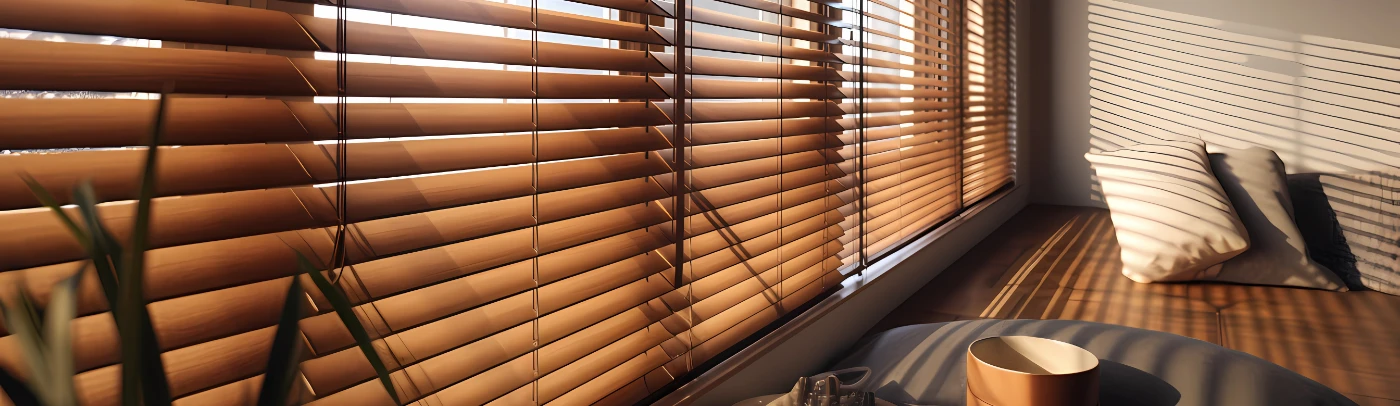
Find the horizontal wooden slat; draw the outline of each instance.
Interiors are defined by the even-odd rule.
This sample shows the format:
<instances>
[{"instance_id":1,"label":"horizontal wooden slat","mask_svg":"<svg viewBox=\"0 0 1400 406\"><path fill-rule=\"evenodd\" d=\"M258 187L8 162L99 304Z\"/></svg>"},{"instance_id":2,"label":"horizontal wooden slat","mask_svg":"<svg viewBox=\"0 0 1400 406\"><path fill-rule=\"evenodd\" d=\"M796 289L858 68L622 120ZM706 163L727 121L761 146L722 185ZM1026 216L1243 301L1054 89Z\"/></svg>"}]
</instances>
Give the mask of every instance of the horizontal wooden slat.
<instances>
[{"instance_id":1,"label":"horizontal wooden slat","mask_svg":"<svg viewBox=\"0 0 1400 406\"><path fill-rule=\"evenodd\" d=\"M871 67L907 70L919 73L932 75L951 76L956 73L952 70L942 67L957 63L956 59L924 58L913 63L904 63L884 58L874 57L863 58L853 55L843 55L838 56L846 63L857 65L864 64Z\"/></svg>"},{"instance_id":2,"label":"horizontal wooden slat","mask_svg":"<svg viewBox=\"0 0 1400 406\"><path fill-rule=\"evenodd\" d=\"M71 0L9 0L0 5L0 27L39 31L124 37L288 50L317 51L322 49L287 13L270 10L221 5L195 1L165 0L131 1Z\"/></svg>"},{"instance_id":3,"label":"horizontal wooden slat","mask_svg":"<svg viewBox=\"0 0 1400 406\"><path fill-rule=\"evenodd\" d=\"M706 75L765 78L778 78L798 80L825 81L840 81L844 80L839 71L828 67L816 66L807 66L787 64L781 65L773 63L704 56L690 56L691 73ZM674 61L674 57L668 56L657 57L664 62ZM667 65L672 69L675 67Z\"/></svg>"},{"instance_id":4,"label":"horizontal wooden slat","mask_svg":"<svg viewBox=\"0 0 1400 406\"><path fill-rule=\"evenodd\" d=\"M0 88L23 90L87 90L129 92L160 92L170 82L175 92L275 96L336 95L337 65L335 61L285 58L281 56L196 50L140 48L14 40L2 40L0 51L7 63L0 65ZM647 77L550 73L537 74L539 93L532 91L532 72L414 66L367 63L352 63L347 66L347 93L351 96L374 97L543 98L601 98L666 99L665 93Z\"/></svg>"},{"instance_id":5,"label":"horizontal wooden slat","mask_svg":"<svg viewBox=\"0 0 1400 406\"><path fill-rule=\"evenodd\" d=\"M196 50L142 48L5 39L0 40L0 88L15 90L50 90L133 92L162 92L168 84L176 93L296 96L312 96L318 93L286 56ZM335 92L333 87L320 92Z\"/></svg>"},{"instance_id":6,"label":"horizontal wooden slat","mask_svg":"<svg viewBox=\"0 0 1400 406\"><path fill-rule=\"evenodd\" d=\"M930 111L916 112L907 115L903 114L886 114L874 115L864 118L864 124L869 127L879 127L951 119L956 118L957 113L949 111L936 111ZM856 118L844 118L839 120L843 125L856 127Z\"/></svg>"},{"instance_id":7,"label":"horizontal wooden slat","mask_svg":"<svg viewBox=\"0 0 1400 406\"><path fill-rule=\"evenodd\" d=\"M444 60L571 68L662 73L671 71L648 52L546 42L538 42L538 59L532 58L532 44L530 40L455 33L354 22L346 22L345 51L349 53ZM293 15L307 32L325 46L327 52L337 52L339 48L336 38L336 20L300 15Z\"/></svg>"},{"instance_id":8,"label":"horizontal wooden slat","mask_svg":"<svg viewBox=\"0 0 1400 406\"><path fill-rule=\"evenodd\" d=\"M952 86L952 82L942 79L923 77L908 77L892 75L869 73L862 75L852 72L842 72L842 75L850 81L855 81L856 76L860 76L866 83L877 83L900 84L922 86L927 86L948 87Z\"/></svg>"},{"instance_id":9,"label":"horizontal wooden slat","mask_svg":"<svg viewBox=\"0 0 1400 406\"><path fill-rule=\"evenodd\" d=\"M704 32L690 32L690 46L697 48L776 57L797 59L818 62L840 62L839 58L830 52L814 49L791 46L739 38Z\"/></svg>"},{"instance_id":10,"label":"horizontal wooden slat","mask_svg":"<svg viewBox=\"0 0 1400 406\"><path fill-rule=\"evenodd\" d=\"M691 98L698 99L741 99L745 98L786 99L840 99L846 97L836 85L817 83L793 83L789 81L766 81L711 79L691 79L688 84ZM674 80L669 78L654 80L670 94L674 94Z\"/></svg>"},{"instance_id":11,"label":"horizontal wooden slat","mask_svg":"<svg viewBox=\"0 0 1400 406\"><path fill-rule=\"evenodd\" d=\"M833 134L807 134L809 135L794 136L700 146L694 147L688 154L688 159L692 164L691 168L697 168L718 165L799 152L815 150L842 146L842 141Z\"/></svg>"},{"instance_id":12,"label":"horizontal wooden slat","mask_svg":"<svg viewBox=\"0 0 1400 406\"><path fill-rule=\"evenodd\" d=\"M163 143L169 145L196 145L335 140L335 105L245 98L195 98L173 97L169 103ZM0 134L0 144L16 149L121 147L143 145L148 136L156 102L144 100L52 99L0 99L0 124L8 130ZM345 107L355 119L348 121L350 139L432 136L532 131L531 105L514 103L455 104L401 103L352 103ZM549 131L618 127L667 125L671 121L662 111L647 103L629 102L625 103L543 103L539 105L538 130ZM571 150L585 147L581 144L560 148L543 159L562 159L583 156ZM583 137L611 145L607 131L599 131ZM559 135L561 141L574 137ZM543 146L547 149L553 148L551 142Z\"/></svg>"},{"instance_id":13,"label":"horizontal wooden slat","mask_svg":"<svg viewBox=\"0 0 1400 406\"><path fill-rule=\"evenodd\" d=\"M647 76L626 76L599 74L535 73L528 71L517 71L417 66L370 63L351 63L346 66L346 91L348 95L362 97L424 97L493 98L600 99L662 99L668 96ZM337 61L302 59L292 59L296 67L324 96L336 95ZM532 84L538 86L538 93L532 89Z\"/></svg>"},{"instance_id":14,"label":"horizontal wooden slat","mask_svg":"<svg viewBox=\"0 0 1400 406\"><path fill-rule=\"evenodd\" d=\"M744 30L795 39L821 43L839 43L839 36L822 33L738 16L719 11L696 7L690 7L690 21Z\"/></svg>"},{"instance_id":15,"label":"horizontal wooden slat","mask_svg":"<svg viewBox=\"0 0 1400 406\"><path fill-rule=\"evenodd\" d=\"M834 17L808 11L789 6L783 5L781 3L764 0L719 0L730 4L752 8L786 16L793 17L809 21L830 25L837 27L844 27L849 26L838 17Z\"/></svg>"},{"instance_id":16,"label":"horizontal wooden slat","mask_svg":"<svg viewBox=\"0 0 1400 406\"><path fill-rule=\"evenodd\" d=\"M674 14L674 4L655 0L570 0L578 3L610 8L664 17L672 17Z\"/></svg>"},{"instance_id":17,"label":"horizontal wooden slat","mask_svg":"<svg viewBox=\"0 0 1400 406\"><path fill-rule=\"evenodd\" d=\"M851 112L860 111L871 113L894 112L920 110L933 110L950 109L955 107L955 103L950 101L926 100L924 101L902 102L869 102L857 104L848 102L840 104L842 110Z\"/></svg>"},{"instance_id":18,"label":"horizontal wooden slat","mask_svg":"<svg viewBox=\"0 0 1400 406\"><path fill-rule=\"evenodd\" d=\"M822 117L839 116L845 114L836 103L817 101L783 101L778 103L768 102L715 102L699 101L689 104L691 122L704 123L734 121L763 120L781 118ZM664 109L669 108L669 103L657 103Z\"/></svg>"},{"instance_id":19,"label":"horizontal wooden slat","mask_svg":"<svg viewBox=\"0 0 1400 406\"><path fill-rule=\"evenodd\" d=\"M669 36L664 36L644 25L584 16L549 10L538 10L538 26L531 20L532 12L530 7L493 2L488 0L458 0L450 1L428 0L295 0L303 2L326 2L334 5L344 3L347 7L394 13L530 30L537 29L542 31L590 37L663 45L667 45Z\"/></svg>"},{"instance_id":20,"label":"horizontal wooden slat","mask_svg":"<svg viewBox=\"0 0 1400 406\"><path fill-rule=\"evenodd\" d=\"M949 98L954 97L958 94L953 90L943 90L926 88L922 89L875 88L867 88L858 90L849 85L844 85L842 88L843 93L859 98L858 92L863 91L866 98L901 98L905 97L920 98Z\"/></svg>"},{"instance_id":21,"label":"horizontal wooden slat","mask_svg":"<svg viewBox=\"0 0 1400 406\"><path fill-rule=\"evenodd\" d=\"M690 144L695 146L731 142L754 140L774 137L820 133L840 132L846 129L833 117L801 117L803 118L757 120L734 122L697 123L690 126Z\"/></svg>"}]
</instances>

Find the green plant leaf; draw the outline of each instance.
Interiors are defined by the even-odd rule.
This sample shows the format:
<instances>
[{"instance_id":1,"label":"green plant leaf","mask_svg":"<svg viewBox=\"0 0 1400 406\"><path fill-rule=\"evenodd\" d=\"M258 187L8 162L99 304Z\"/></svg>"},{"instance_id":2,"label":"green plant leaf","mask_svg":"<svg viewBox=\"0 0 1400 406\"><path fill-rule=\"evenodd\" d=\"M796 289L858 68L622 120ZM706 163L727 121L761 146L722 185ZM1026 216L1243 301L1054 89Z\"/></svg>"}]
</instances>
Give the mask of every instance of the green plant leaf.
<instances>
[{"instance_id":1,"label":"green plant leaf","mask_svg":"<svg viewBox=\"0 0 1400 406\"><path fill-rule=\"evenodd\" d=\"M341 291L327 280L318 267L314 266L305 256L298 251L297 255L298 265L301 271L308 274L317 287L330 303L341 320L355 339L359 347L378 375L380 381L396 404L401 404L387 370L374 348L366 330L354 313L349 301Z\"/></svg>"},{"instance_id":2,"label":"green plant leaf","mask_svg":"<svg viewBox=\"0 0 1400 406\"><path fill-rule=\"evenodd\" d=\"M117 293L117 281L112 266L120 261L112 261L109 253L120 253L120 245L101 225L95 209L96 201L91 185L85 181L76 185L72 195L74 202L79 208L79 214L85 226L80 226L65 212L52 194L27 173L19 175L40 203L57 216L93 261L109 306L115 302Z\"/></svg>"},{"instance_id":3,"label":"green plant leaf","mask_svg":"<svg viewBox=\"0 0 1400 406\"><path fill-rule=\"evenodd\" d=\"M61 206L53 195L30 175L25 172L19 175L29 188L31 192L42 205L49 208L60 220L63 225L73 234L80 244L85 244L91 242L83 229L79 227L77 223L62 210Z\"/></svg>"},{"instance_id":4,"label":"green plant leaf","mask_svg":"<svg viewBox=\"0 0 1400 406\"><path fill-rule=\"evenodd\" d=\"M141 333L152 329L141 327L149 324L143 299L123 306L121 289L123 285L118 278L121 268L127 264L123 262L123 248L101 221L96 209L96 198L91 184L84 180L74 187L73 197L87 229L92 260L104 294L117 325L121 345L123 366L122 371L122 405L142 405L146 382L141 372L150 369L142 359L145 350L152 350L158 355L158 343L146 343L143 337L154 337L153 333ZM162 365L156 362L155 367L163 370ZM159 379L158 385L164 384L164 379ZM155 393L161 393L158 386ZM146 376L165 376L150 374Z\"/></svg>"},{"instance_id":5,"label":"green plant leaf","mask_svg":"<svg viewBox=\"0 0 1400 406\"><path fill-rule=\"evenodd\" d=\"M32 389L23 382L13 376L3 368L0 368L0 388L15 406L40 406L40 402L34 393Z\"/></svg>"},{"instance_id":6,"label":"green plant leaf","mask_svg":"<svg viewBox=\"0 0 1400 406\"><path fill-rule=\"evenodd\" d=\"M123 364L123 401L125 406L166 406L171 404L171 397L161 355L160 346L151 324L144 297L144 258L149 236L152 201L155 195L158 153L169 97L165 92L159 98L147 146L132 232L127 249L121 255L120 261L114 257L114 263L118 263L118 301L113 310L122 316L117 318L118 330L122 342ZM125 391L140 389L139 395L133 396Z\"/></svg>"},{"instance_id":7,"label":"green plant leaf","mask_svg":"<svg viewBox=\"0 0 1400 406\"><path fill-rule=\"evenodd\" d=\"M72 347L71 321L77 316L77 290L86 266L84 265L71 276L55 284L52 290L44 315L44 330L43 338L48 352L47 357L49 373L46 397L49 405L77 405L76 393L73 381L74 371L74 359Z\"/></svg>"},{"instance_id":8,"label":"green plant leaf","mask_svg":"<svg viewBox=\"0 0 1400 406\"><path fill-rule=\"evenodd\" d=\"M4 313L6 329L17 339L23 359L29 368L29 381L38 396L46 401L49 385L48 378L51 376L47 359L47 352L41 333L40 319L29 293L21 287L16 296L16 303L0 305L0 310Z\"/></svg>"},{"instance_id":9,"label":"green plant leaf","mask_svg":"<svg viewBox=\"0 0 1400 406\"><path fill-rule=\"evenodd\" d=\"M115 239L102 223L96 209L96 195L89 181L84 180L75 185L72 195L87 231L79 238L87 238L81 243L86 246L102 286L102 290L111 310L116 315L116 305L118 297L119 285L115 267L122 264L121 257L122 248L120 242Z\"/></svg>"},{"instance_id":10,"label":"green plant leaf","mask_svg":"<svg viewBox=\"0 0 1400 406\"><path fill-rule=\"evenodd\" d=\"M76 291L83 272L86 268L85 264L71 276L55 284L47 308L41 315L33 298L22 286L15 295L17 303L11 304L0 302L0 313L4 314L6 327L18 343L21 355L28 369L29 384L25 385L7 374L0 378L0 386L8 393L12 393L22 399L10 399L17 404L28 402L53 406L75 406L77 402L73 383L74 367L70 323L76 315Z\"/></svg>"},{"instance_id":11,"label":"green plant leaf","mask_svg":"<svg viewBox=\"0 0 1400 406\"><path fill-rule=\"evenodd\" d=\"M298 323L303 315L303 292L297 278L293 277L285 297L284 304L267 363L257 403L260 406L285 406L292 387L297 377L297 369L300 360L301 346Z\"/></svg>"}]
</instances>

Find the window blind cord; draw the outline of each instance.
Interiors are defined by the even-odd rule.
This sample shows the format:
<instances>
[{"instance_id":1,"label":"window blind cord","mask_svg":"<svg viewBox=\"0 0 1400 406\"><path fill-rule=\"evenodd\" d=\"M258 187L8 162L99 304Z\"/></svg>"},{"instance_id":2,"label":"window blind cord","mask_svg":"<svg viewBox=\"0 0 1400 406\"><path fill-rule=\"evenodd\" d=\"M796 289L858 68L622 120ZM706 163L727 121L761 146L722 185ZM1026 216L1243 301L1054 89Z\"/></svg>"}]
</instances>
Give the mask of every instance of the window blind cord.
<instances>
[{"instance_id":1,"label":"window blind cord","mask_svg":"<svg viewBox=\"0 0 1400 406\"><path fill-rule=\"evenodd\" d=\"M348 170L348 147L349 143L348 124L348 84L349 80L348 69L348 9L345 0L341 0L336 3L336 69L337 91L335 107L337 112L336 128L337 138L335 143L337 162L336 196L337 200L337 221L329 279L332 284L338 284L346 272L350 272L348 256L349 223L348 198L349 175ZM357 277L367 316L372 313L381 320L385 319L367 288L363 284L362 279ZM388 352L390 361L400 359L391 346L386 345L381 347ZM370 331L380 335L385 333L378 333L371 322ZM396 363L387 366L394 372L397 367ZM412 383L412 377L404 377ZM392 330L386 334L393 334Z\"/></svg>"},{"instance_id":2,"label":"window blind cord","mask_svg":"<svg viewBox=\"0 0 1400 406\"><path fill-rule=\"evenodd\" d=\"M857 170L860 174L860 190L861 208L856 225L860 230L860 244L857 258L860 262L856 275L864 277L865 269L869 264L867 233L865 229L865 215L869 209L867 195L865 188L868 172L865 166L865 141L867 122L865 118L865 100L869 83L865 79L865 67L867 63L868 52L864 49L867 36L865 29L869 23L865 14L865 7L868 0L858 0L860 5L860 11L857 11L857 25L855 29L858 40L855 60L857 60L857 75L855 79L858 87L855 105L857 128L855 135L858 141L855 150L857 157Z\"/></svg>"},{"instance_id":3,"label":"window blind cord","mask_svg":"<svg viewBox=\"0 0 1400 406\"><path fill-rule=\"evenodd\" d=\"M336 111L336 144L337 171L336 188L337 220L335 239L333 243L332 258L329 268L330 274L328 279L333 283L337 283L347 263L348 194L348 123L348 54L346 49L348 33L348 8L343 0L336 3L336 70L337 90L335 107Z\"/></svg>"},{"instance_id":4,"label":"window blind cord","mask_svg":"<svg viewBox=\"0 0 1400 406\"><path fill-rule=\"evenodd\" d=\"M968 73L964 63L955 63L954 71L957 76L955 80L951 81L960 91L956 93L955 107L958 132L958 136L954 138L954 168L959 180L955 182L956 188L957 204L961 208L963 204L963 198L965 178L963 172L963 134L966 128L966 109L967 97L966 92L969 88L967 77ZM957 39L962 61L969 61L967 42L967 9L965 0L959 9L960 21L963 25L962 30L964 34Z\"/></svg>"},{"instance_id":5,"label":"window blind cord","mask_svg":"<svg viewBox=\"0 0 1400 406\"><path fill-rule=\"evenodd\" d=\"M531 383L532 398L536 405L541 404L539 389L540 369L539 349L540 345L540 330L539 321L541 314L539 291L540 287L540 268L539 260L541 249L539 230L541 221L539 206L540 179L539 175L540 153L539 131L541 118L539 111L540 100L539 71L539 37L540 25L538 0L530 0L531 34L531 87L532 91L531 108L532 125L531 140L531 179L532 184L531 209L533 224L531 229L534 254L531 259L533 289L531 290L532 308L534 315L532 319L532 367L535 379Z\"/></svg>"},{"instance_id":6,"label":"window blind cord","mask_svg":"<svg viewBox=\"0 0 1400 406\"><path fill-rule=\"evenodd\" d=\"M791 44L791 39L786 39L780 36L775 36L775 48L779 57L775 58L777 77L775 81L777 88L777 97L776 101L779 120L777 122L777 155L775 173L777 173L777 188L780 192L776 195L777 207L781 208L786 207L783 203L784 191L784 179L783 162L785 157L783 124L785 123L783 110L784 104L783 86L784 82L783 69L784 59L781 55L785 41ZM785 210L779 209L777 213L777 235L779 242L783 241L785 224L783 220ZM778 298L784 297L783 284L778 282ZM782 24L784 16L780 14L774 14L778 23ZM782 250L778 250L778 263L783 263ZM765 285L765 289L772 288ZM781 305L781 300L776 303Z\"/></svg>"},{"instance_id":7,"label":"window blind cord","mask_svg":"<svg viewBox=\"0 0 1400 406\"><path fill-rule=\"evenodd\" d=\"M823 150L829 150L832 148L831 141L832 137L829 125L830 120L823 120L822 126L823 142ZM834 46L828 43L820 43L818 48L830 54ZM824 196L831 196L831 187L830 182L823 182ZM830 179L831 165L823 165L823 171L824 179ZM827 211L832 210L830 197L824 197L823 208ZM833 7L829 6L819 6L825 15L831 15L833 12ZM830 89L831 84L828 76L821 80L824 89ZM817 66L821 66L824 70L830 70L832 62L819 62ZM823 257L829 257L831 254L827 245L822 245ZM826 27L818 27L819 31L825 34L830 34L830 29ZM824 108L824 115L829 116L831 113L829 103Z\"/></svg>"},{"instance_id":8,"label":"window blind cord","mask_svg":"<svg viewBox=\"0 0 1400 406\"><path fill-rule=\"evenodd\" d=\"M695 347L694 283L684 282L684 268L689 259L689 254L686 250L685 232L687 205L685 191L687 187L687 151L688 141L689 96L686 92L690 59L684 56L690 51L689 22L691 17L690 0L676 0L675 5L678 12L675 53L680 60L676 62L677 70L675 74L675 103L680 113L676 115L675 132L677 151L675 158L678 173L673 178L678 181L675 189L676 199L675 215L678 220L675 228L676 260L676 284L685 283L687 301L686 313L689 324L686 329L688 347L685 356L686 370L694 370L693 355Z\"/></svg>"},{"instance_id":9,"label":"window blind cord","mask_svg":"<svg viewBox=\"0 0 1400 406\"><path fill-rule=\"evenodd\" d=\"M684 266L688 259L684 250L685 242L686 184L687 168L686 161L687 103L686 84L689 59L685 55L689 51L687 34L690 13L688 0L676 0L674 5L676 12L673 50L676 70L673 74L673 152L674 170L672 191L674 195L673 200L672 215L674 219L673 234L675 269L673 283L678 290L684 282Z\"/></svg>"}]
</instances>

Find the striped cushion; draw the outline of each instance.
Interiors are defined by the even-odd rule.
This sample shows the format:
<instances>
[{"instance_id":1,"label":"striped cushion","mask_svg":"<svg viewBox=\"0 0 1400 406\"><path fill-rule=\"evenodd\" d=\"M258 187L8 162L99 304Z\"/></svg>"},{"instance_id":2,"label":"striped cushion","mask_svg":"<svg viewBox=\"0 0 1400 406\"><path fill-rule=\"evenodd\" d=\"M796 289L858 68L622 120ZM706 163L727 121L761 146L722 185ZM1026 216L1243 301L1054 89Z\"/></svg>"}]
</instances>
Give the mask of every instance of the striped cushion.
<instances>
[{"instance_id":1,"label":"striped cushion","mask_svg":"<svg viewBox=\"0 0 1400 406\"><path fill-rule=\"evenodd\" d=\"M1092 152L1084 155L1094 168L1108 207L1120 248L1124 275L1139 283L1174 281L1212 280L1217 278L1222 263L1238 255L1250 246L1247 232L1210 167L1204 146L1198 142L1163 141L1158 144L1144 144L1109 152Z\"/></svg>"}]
</instances>

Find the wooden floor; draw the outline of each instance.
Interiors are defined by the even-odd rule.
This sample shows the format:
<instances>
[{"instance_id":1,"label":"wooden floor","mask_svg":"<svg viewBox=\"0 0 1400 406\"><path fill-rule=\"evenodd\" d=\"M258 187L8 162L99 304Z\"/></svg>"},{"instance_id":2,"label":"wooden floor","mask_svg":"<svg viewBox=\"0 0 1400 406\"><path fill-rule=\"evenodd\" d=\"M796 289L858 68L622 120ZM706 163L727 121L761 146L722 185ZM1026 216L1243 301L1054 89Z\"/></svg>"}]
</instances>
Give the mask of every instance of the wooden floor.
<instances>
[{"instance_id":1,"label":"wooden floor","mask_svg":"<svg viewBox=\"0 0 1400 406\"><path fill-rule=\"evenodd\" d=\"M1400 405L1400 298L1370 291L1344 293L1313 290L1201 283L1183 284L1136 284L1120 274L1119 250L1107 210L1077 207L1032 206L1022 211L880 322L871 334L903 325L986 318L1069 319L1102 322L1180 334L1256 355L1309 377L1351 397L1360 405Z\"/></svg>"}]
</instances>

